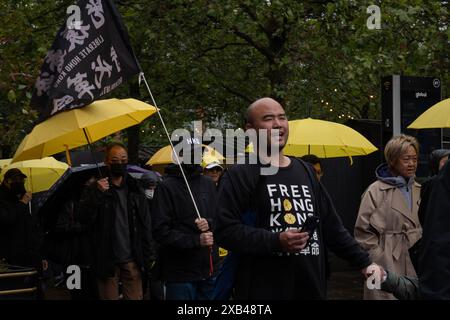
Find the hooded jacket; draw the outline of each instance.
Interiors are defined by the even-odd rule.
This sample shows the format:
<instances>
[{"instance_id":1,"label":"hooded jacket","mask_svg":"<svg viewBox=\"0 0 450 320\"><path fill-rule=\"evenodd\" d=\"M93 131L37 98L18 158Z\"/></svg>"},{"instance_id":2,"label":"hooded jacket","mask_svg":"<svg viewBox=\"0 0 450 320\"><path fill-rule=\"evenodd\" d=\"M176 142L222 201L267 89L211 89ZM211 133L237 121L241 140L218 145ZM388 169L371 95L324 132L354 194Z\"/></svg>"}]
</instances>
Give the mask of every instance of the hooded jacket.
<instances>
[{"instance_id":1,"label":"hooded jacket","mask_svg":"<svg viewBox=\"0 0 450 320\"><path fill-rule=\"evenodd\" d=\"M372 261L400 275L415 277L416 273L408 250L421 238L422 232L417 213L420 201L420 185L412 178L407 181L402 177L395 176L391 173L386 164L382 164L376 170L377 181L370 185L363 195L354 231L355 238L370 254ZM395 299L393 295L377 290L369 290L364 285L364 299Z\"/></svg>"},{"instance_id":2,"label":"hooded jacket","mask_svg":"<svg viewBox=\"0 0 450 320\"><path fill-rule=\"evenodd\" d=\"M388 164L382 164L377 167L375 174L378 180L385 183L395 187L399 189L402 193L409 208L412 209L412 186L414 182L414 176L406 180L403 176L394 176L389 169Z\"/></svg>"},{"instance_id":3,"label":"hooded jacket","mask_svg":"<svg viewBox=\"0 0 450 320\"><path fill-rule=\"evenodd\" d=\"M216 245L212 246L211 257L209 248L200 246L200 232L195 223L197 216L185 182L177 165L169 165L165 171L166 175L163 181L157 186L152 203L152 214L153 234L156 241L160 244L157 271L161 280L168 281L186 282L202 280L211 276L211 261L213 265L213 273L217 272L218 256L218 249ZM208 177L201 175L201 167L196 165L188 166L184 165L185 173L201 216L207 219L211 229L214 230L213 219L216 212L217 192L214 182Z\"/></svg>"}]
</instances>

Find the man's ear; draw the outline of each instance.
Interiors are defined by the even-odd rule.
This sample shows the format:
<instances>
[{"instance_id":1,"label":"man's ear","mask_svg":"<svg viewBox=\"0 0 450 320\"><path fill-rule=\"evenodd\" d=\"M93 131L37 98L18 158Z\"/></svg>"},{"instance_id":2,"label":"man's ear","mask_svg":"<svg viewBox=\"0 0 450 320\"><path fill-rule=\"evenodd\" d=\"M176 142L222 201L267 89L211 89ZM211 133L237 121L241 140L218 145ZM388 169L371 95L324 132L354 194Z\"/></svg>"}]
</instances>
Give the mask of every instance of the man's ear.
<instances>
[{"instance_id":1,"label":"man's ear","mask_svg":"<svg viewBox=\"0 0 450 320\"><path fill-rule=\"evenodd\" d=\"M246 130L254 128L252 124L248 123L246 123L245 126L245 130Z\"/></svg>"}]
</instances>

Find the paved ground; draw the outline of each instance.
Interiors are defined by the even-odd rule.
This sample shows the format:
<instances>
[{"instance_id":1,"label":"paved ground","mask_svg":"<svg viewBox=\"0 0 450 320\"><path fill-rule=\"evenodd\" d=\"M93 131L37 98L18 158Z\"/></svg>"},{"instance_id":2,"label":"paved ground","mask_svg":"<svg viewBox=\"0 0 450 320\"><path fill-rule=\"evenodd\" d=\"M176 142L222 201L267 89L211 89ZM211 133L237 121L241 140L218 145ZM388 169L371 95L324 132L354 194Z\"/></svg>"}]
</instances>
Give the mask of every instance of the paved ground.
<instances>
[{"instance_id":1,"label":"paved ground","mask_svg":"<svg viewBox=\"0 0 450 320\"><path fill-rule=\"evenodd\" d=\"M363 293L363 288L364 282L360 271L350 267L348 263L336 257L332 257L330 260L332 273L328 285L328 299L335 300L358 300L362 299Z\"/></svg>"},{"instance_id":2,"label":"paved ground","mask_svg":"<svg viewBox=\"0 0 450 320\"><path fill-rule=\"evenodd\" d=\"M332 274L328 286L328 299L333 300L357 300L362 299L363 291L363 280L359 271L349 267L348 263L336 257L330 257ZM70 300L70 295L67 289L55 288L49 288L46 291L46 299L51 300Z\"/></svg>"}]
</instances>

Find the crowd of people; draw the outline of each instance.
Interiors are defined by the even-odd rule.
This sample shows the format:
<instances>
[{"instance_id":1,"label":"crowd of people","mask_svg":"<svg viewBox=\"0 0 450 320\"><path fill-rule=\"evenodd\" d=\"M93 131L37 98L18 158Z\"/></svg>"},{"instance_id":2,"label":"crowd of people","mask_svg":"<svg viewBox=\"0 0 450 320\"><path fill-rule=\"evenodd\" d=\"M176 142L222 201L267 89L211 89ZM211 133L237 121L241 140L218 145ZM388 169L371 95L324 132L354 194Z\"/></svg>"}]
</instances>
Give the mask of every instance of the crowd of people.
<instances>
[{"instance_id":1,"label":"crowd of people","mask_svg":"<svg viewBox=\"0 0 450 320\"><path fill-rule=\"evenodd\" d=\"M312 155L299 158L285 156L283 152L289 133L287 116L282 106L272 98L262 98L251 104L246 113L245 125L247 130L268 130L267 143L279 152L259 154L258 163L236 164L225 169L218 161L197 165L192 157L183 156L180 165L169 164L162 179L153 174L144 174L138 180L127 173L128 155L126 147L120 142L111 143L106 150L104 175L86 179L61 200L49 232L42 237L37 219L50 214L42 211L39 218L30 214L29 207L31 196L24 188L25 175L19 169L12 169L5 173L0 189L0 259L9 264L32 267L43 273L55 262L60 264L63 270L70 265L79 265L82 275L81 288L71 290L72 299L138 300L143 299L170 300L253 299L289 300L298 299L326 299L329 268L328 251L347 261L361 272L363 279L376 277L382 288L371 289L364 284L364 299L393 299L450 298L449 285L444 278L438 279L436 262L445 263L450 247L446 240L444 208L437 205L446 194L449 151L435 150L431 158L433 177L421 187L415 179L420 145L415 138L405 135L394 136L387 144L384 151L386 162L376 169L376 181L367 188L362 197L353 236L344 226L321 179L324 172L319 158ZM192 138L181 141L192 156L202 146ZM268 163L277 168L276 173L264 175L260 169ZM311 217L320 222L310 230L305 230L305 224ZM219 257L219 246L229 251L223 261ZM276 129L277 135L270 135Z\"/></svg>"}]
</instances>

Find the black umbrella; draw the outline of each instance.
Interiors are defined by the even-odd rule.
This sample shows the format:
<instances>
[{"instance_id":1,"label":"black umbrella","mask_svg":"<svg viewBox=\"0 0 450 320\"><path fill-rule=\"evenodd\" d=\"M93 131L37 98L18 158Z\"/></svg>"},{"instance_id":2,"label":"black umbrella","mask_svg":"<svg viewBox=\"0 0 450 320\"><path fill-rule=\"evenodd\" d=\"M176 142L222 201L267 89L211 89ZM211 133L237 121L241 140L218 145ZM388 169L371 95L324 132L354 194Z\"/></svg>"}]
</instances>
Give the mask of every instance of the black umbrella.
<instances>
[{"instance_id":1,"label":"black umbrella","mask_svg":"<svg viewBox=\"0 0 450 320\"><path fill-rule=\"evenodd\" d=\"M87 165L85 166L69 168L51 188L37 199L34 204L34 210L41 222L44 231L47 231L56 222L57 216L57 208L63 203L72 197L80 194L85 183L92 177L99 178L99 172L96 165ZM106 168L103 164L100 167L103 177L105 172Z\"/></svg>"}]
</instances>

